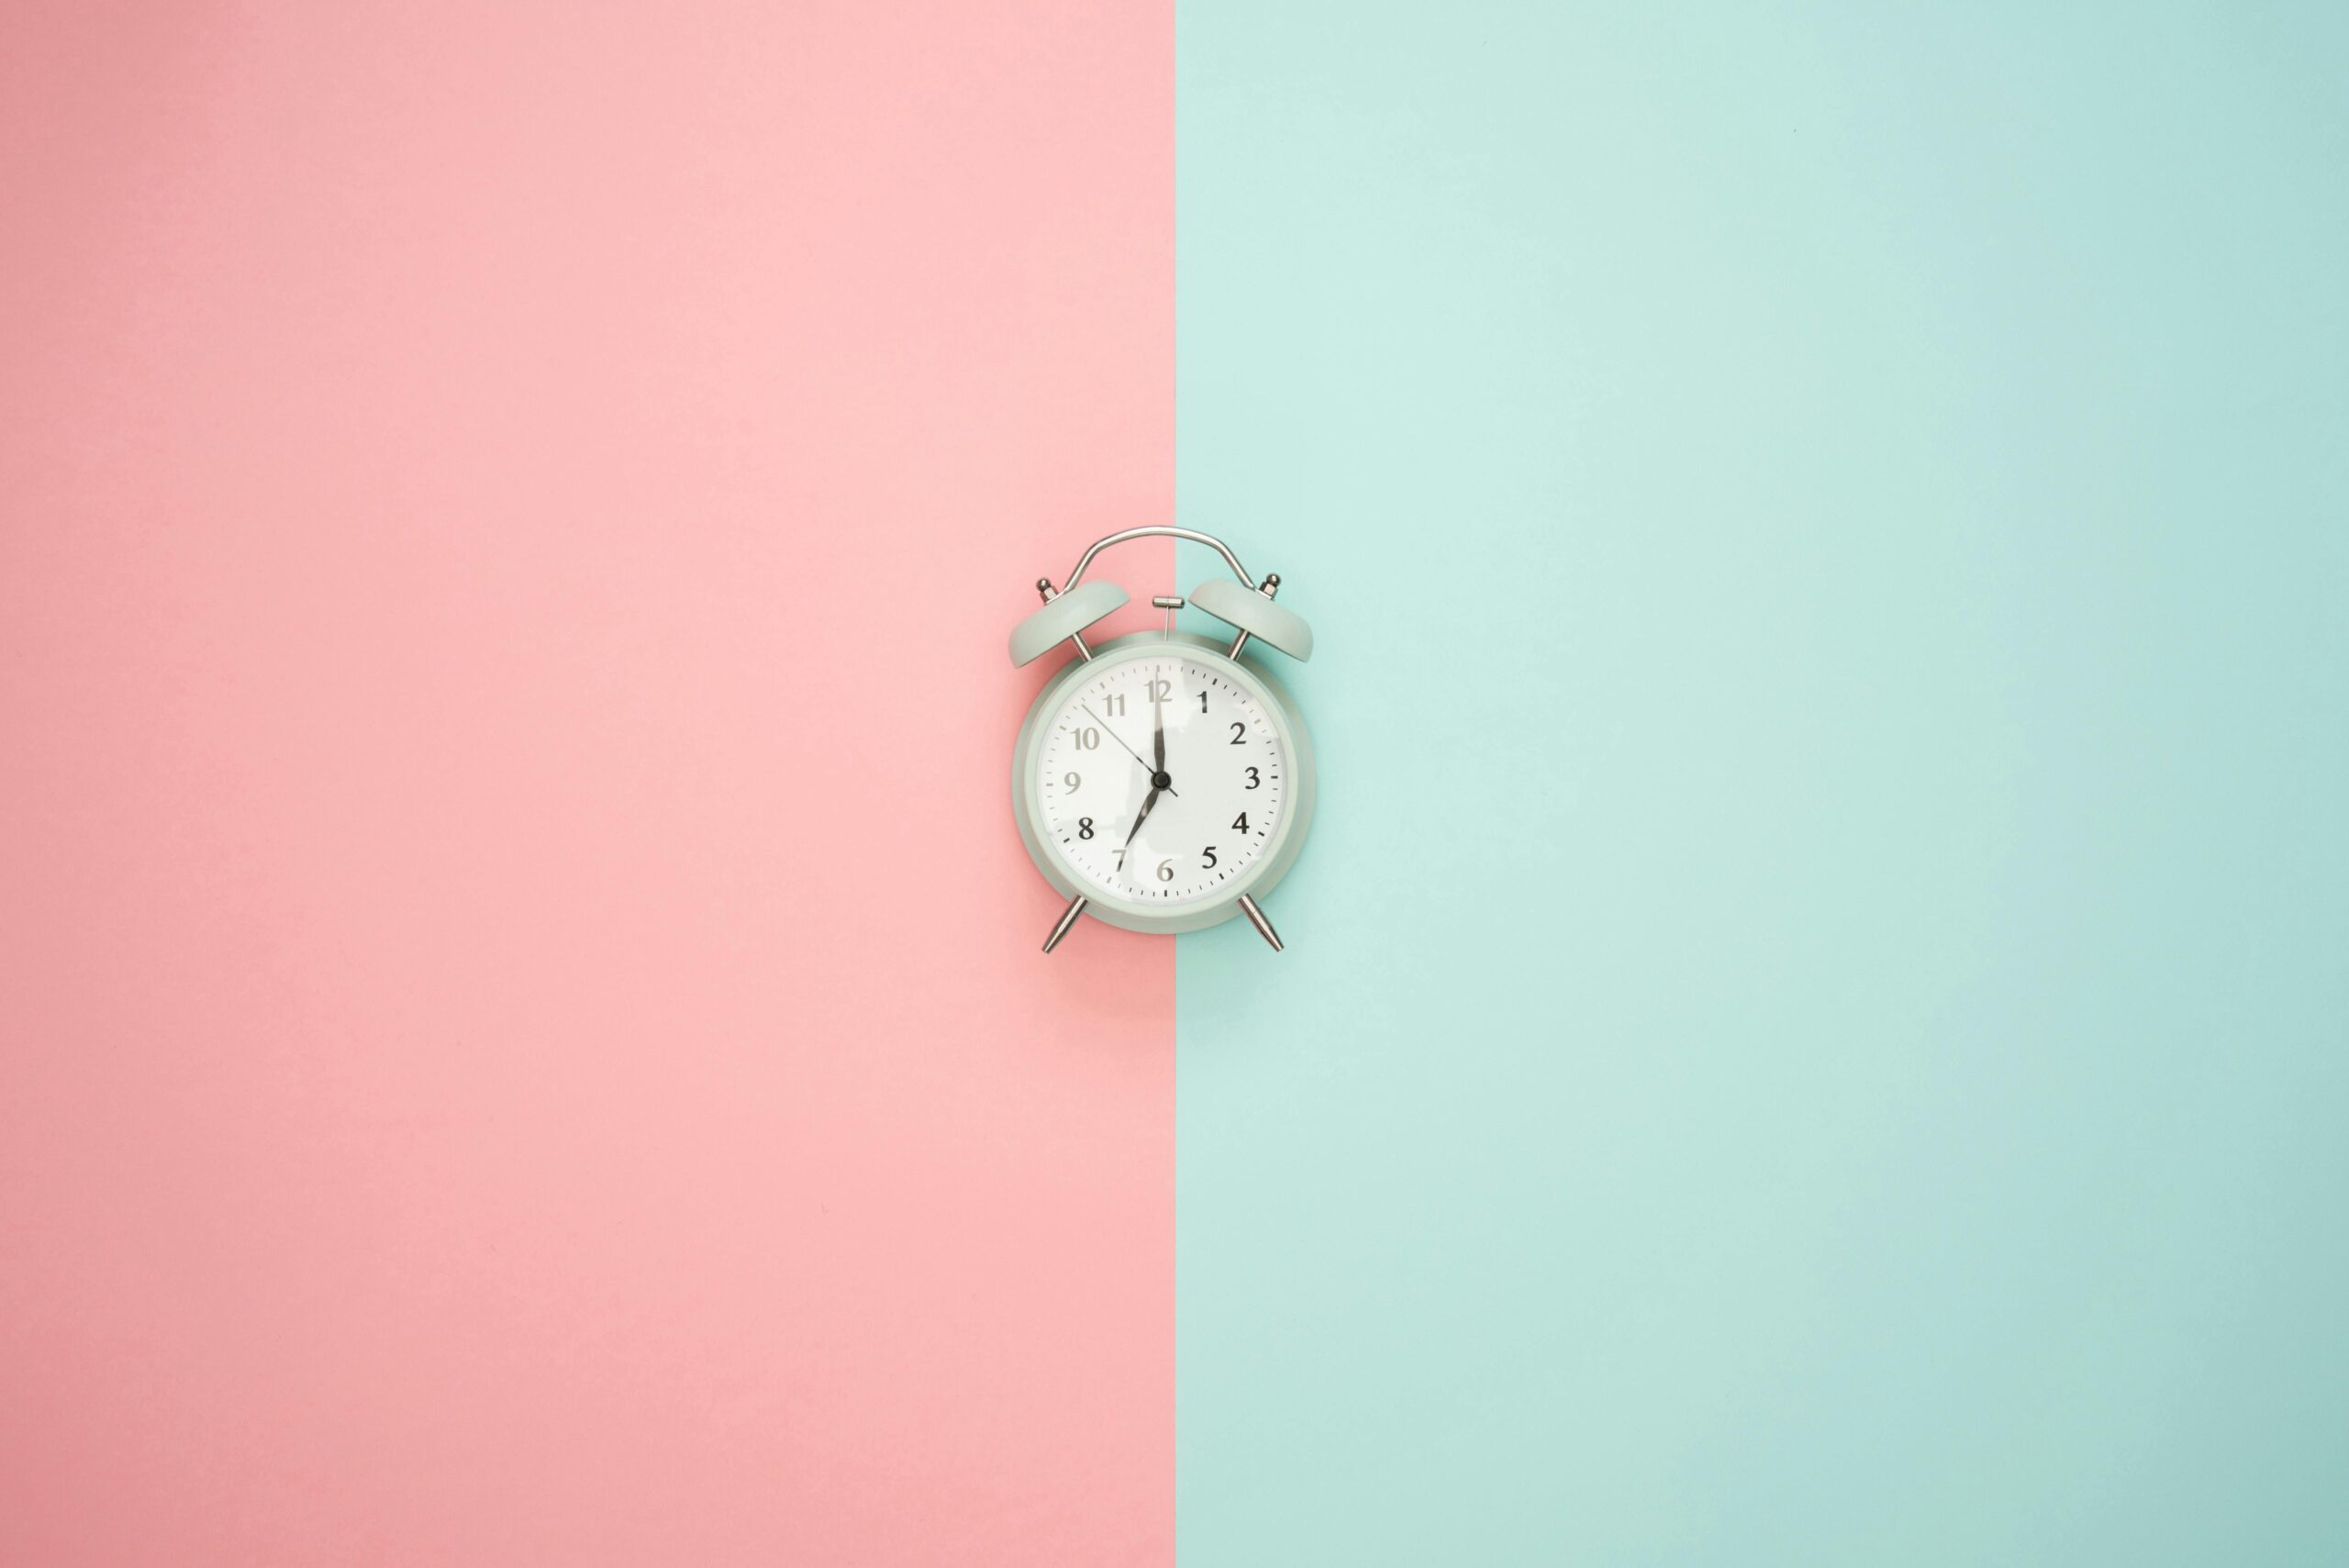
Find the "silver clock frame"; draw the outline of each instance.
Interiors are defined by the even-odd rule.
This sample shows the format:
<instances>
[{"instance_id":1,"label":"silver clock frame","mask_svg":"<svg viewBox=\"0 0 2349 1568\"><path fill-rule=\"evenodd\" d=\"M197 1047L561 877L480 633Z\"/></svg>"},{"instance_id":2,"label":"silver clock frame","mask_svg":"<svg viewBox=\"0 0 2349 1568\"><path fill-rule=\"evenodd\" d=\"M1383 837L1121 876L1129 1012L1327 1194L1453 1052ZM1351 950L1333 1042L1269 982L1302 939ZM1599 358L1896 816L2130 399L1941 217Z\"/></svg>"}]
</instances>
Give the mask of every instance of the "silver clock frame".
<instances>
[{"instance_id":1,"label":"silver clock frame","mask_svg":"<svg viewBox=\"0 0 2349 1568\"><path fill-rule=\"evenodd\" d=\"M1014 748L1013 801L1024 843L1048 883L1071 899L1041 946L1049 955L1098 896L1104 905L1096 917L1126 929L1167 933L1203 929L1241 914L1276 953L1284 944L1254 896L1278 881L1301 849L1314 806L1315 771L1310 739L1295 702L1270 673L1241 658L1252 639L1302 661L1310 658L1314 641L1309 626L1290 608L1274 604L1282 581L1276 573L1253 581L1229 545L1208 534L1169 525L1150 525L1110 534L1087 548L1060 590L1044 577L1034 584L1043 604L1013 628L1008 647L1013 664L1025 666L1065 640L1078 656L1036 696ZM1195 588L1189 603L1238 630L1229 647L1174 629L1173 616L1186 601L1172 594L1152 598L1168 616L1162 634L1137 633L1104 645L1121 650L1115 662L1174 656L1194 646L1219 654L1241 683L1253 687L1280 736L1297 784L1294 806L1285 810L1275 840L1236 884L1179 911L1082 889L1082 880L1041 828L1042 806L1034 798L1034 751L1068 684L1098 661L1083 633L1128 601L1113 583L1084 581L1085 573L1101 550L1146 537L1168 537L1207 545L1219 553L1237 582L1213 578Z\"/></svg>"},{"instance_id":2,"label":"silver clock frame","mask_svg":"<svg viewBox=\"0 0 2349 1568\"><path fill-rule=\"evenodd\" d=\"M1226 643L1186 631L1143 631L1123 635L1088 650L1088 656L1073 659L1045 684L1031 706L1015 743L1011 782L1015 814L1022 841L1049 884L1073 903L1045 947L1049 952L1080 912L1128 931L1167 934L1208 929L1244 914L1276 949L1281 945L1254 902L1278 884L1302 851L1313 815L1317 769L1309 733L1294 699L1280 683L1253 661L1235 654ZM1070 686L1101 673L1104 665L1144 661L1152 657L1214 662L1254 695L1269 717L1283 747L1293 783L1267 851L1230 884L1203 900L1172 910L1109 894L1079 877L1043 827L1044 815L1037 781L1036 760L1060 701Z\"/></svg>"}]
</instances>

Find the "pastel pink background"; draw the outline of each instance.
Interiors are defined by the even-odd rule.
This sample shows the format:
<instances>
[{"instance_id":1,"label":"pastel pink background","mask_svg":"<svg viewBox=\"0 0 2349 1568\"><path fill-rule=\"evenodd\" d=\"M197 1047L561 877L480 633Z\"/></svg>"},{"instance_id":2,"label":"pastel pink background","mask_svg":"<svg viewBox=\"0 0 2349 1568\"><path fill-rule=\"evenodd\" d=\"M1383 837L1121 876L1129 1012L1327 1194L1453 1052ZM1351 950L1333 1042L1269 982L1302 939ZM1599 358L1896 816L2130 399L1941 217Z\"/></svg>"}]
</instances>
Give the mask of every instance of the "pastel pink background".
<instances>
[{"instance_id":1,"label":"pastel pink background","mask_svg":"<svg viewBox=\"0 0 2349 1568\"><path fill-rule=\"evenodd\" d=\"M1173 948L1092 925L1049 962L1035 951L1056 905L1019 850L1003 785L1016 718L1045 672L1009 670L1004 634L1090 537L1172 514L1173 24L1167 5L11 5L0 38L0 1563L1168 1562L1173 1539ZM1138 595L1171 584L1171 556L1122 563Z\"/></svg>"}]
</instances>

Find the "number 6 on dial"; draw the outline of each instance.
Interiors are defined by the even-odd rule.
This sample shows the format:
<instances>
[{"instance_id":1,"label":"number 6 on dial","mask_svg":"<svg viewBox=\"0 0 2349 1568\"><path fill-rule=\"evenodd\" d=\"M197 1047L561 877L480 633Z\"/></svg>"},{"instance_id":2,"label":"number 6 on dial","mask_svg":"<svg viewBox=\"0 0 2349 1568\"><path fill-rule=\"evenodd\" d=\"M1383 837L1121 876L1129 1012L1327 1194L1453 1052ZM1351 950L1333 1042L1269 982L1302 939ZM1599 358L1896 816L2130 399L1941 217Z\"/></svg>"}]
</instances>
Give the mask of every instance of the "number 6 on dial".
<instances>
[{"instance_id":1,"label":"number 6 on dial","mask_svg":"<svg viewBox=\"0 0 2349 1568\"><path fill-rule=\"evenodd\" d=\"M1143 527L1111 535L1087 548L1060 590L1039 579L1043 606L1021 621L1009 639L1012 662L1024 666L1065 641L1076 655L1046 684L1030 708L1015 744L1011 794L1022 840L1047 882L1070 901L1042 946L1051 953L1082 914L1132 931L1168 933L1202 929L1243 914L1275 951L1283 945L1258 902L1285 874L1303 847L1314 804L1314 757L1304 720L1286 689L1244 652L1252 639L1302 660L1311 657L1312 635L1304 619L1274 601L1281 578L1251 579L1230 547L1209 535L1174 527ZM1152 603L1167 612L1165 628L1089 647L1084 631L1128 602L1121 589L1084 574L1102 550L1143 536L1185 539L1216 550L1237 581L1216 578L1197 587L1187 602L1238 628L1230 643L1172 629L1182 598L1161 595Z\"/></svg>"}]
</instances>

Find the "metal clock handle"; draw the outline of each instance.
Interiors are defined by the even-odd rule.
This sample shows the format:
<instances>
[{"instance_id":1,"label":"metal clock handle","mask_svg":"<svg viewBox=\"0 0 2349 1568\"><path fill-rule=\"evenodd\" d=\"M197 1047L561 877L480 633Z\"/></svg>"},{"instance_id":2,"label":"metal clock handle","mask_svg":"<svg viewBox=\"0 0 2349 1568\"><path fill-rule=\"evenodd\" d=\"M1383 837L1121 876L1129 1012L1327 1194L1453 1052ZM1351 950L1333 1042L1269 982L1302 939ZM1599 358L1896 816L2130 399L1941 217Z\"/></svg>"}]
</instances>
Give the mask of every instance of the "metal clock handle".
<instances>
[{"instance_id":1,"label":"metal clock handle","mask_svg":"<svg viewBox=\"0 0 2349 1568\"><path fill-rule=\"evenodd\" d=\"M1096 541L1085 550L1064 582L1056 588L1048 577L1036 580L1040 598L1047 603L1077 586L1097 555L1110 547L1141 538L1166 537L1202 544L1216 550L1243 586L1273 599L1282 581L1277 573L1268 574L1261 584L1252 578L1233 550L1222 539L1197 530L1166 525L1151 525L1119 531ZM1251 632L1241 630L1227 651L1228 657L1237 660L1251 639ZM1089 661L1093 654L1080 631L1069 639L1080 657ZM1181 607L1182 600L1172 595L1153 597L1154 606L1171 611ZM1251 919L1258 919L1260 930L1264 929L1251 905ZM1278 944L1267 930L1267 940Z\"/></svg>"},{"instance_id":2,"label":"metal clock handle","mask_svg":"<svg viewBox=\"0 0 2349 1568\"><path fill-rule=\"evenodd\" d=\"M1152 525L1123 530L1099 539L1086 549L1063 585L1063 592L1075 586L1097 556L1105 550L1121 543L1144 537L1169 537L1206 545L1218 552L1244 586L1254 590L1257 586L1230 547L1219 539L1199 531L1173 526Z\"/></svg>"}]
</instances>

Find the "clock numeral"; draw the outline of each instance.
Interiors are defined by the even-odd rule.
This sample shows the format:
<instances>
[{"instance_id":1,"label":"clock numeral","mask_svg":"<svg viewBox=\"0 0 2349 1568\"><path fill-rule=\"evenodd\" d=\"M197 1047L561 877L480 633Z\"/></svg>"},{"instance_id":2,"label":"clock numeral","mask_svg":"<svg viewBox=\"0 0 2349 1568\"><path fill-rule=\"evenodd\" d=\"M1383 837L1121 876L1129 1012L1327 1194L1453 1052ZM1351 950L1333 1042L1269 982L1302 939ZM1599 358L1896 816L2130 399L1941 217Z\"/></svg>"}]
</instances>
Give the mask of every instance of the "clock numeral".
<instances>
[{"instance_id":1,"label":"clock numeral","mask_svg":"<svg viewBox=\"0 0 2349 1568\"><path fill-rule=\"evenodd\" d=\"M1246 733L1246 727L1242 722L1235 721L1231 724L1233 735L1230 744L1235 746L1243 745Z\"/></svg>"},{"instance_id":2,"label":"clock numeral","mask_svg":"<svg viewBox=\"0 0 2349 1568\"><path fill-rule=\"evenodd\" d=\"M1202 850L1203 861L1203 868L1208 869L1214 869L1218 863L1217 849L1213 846L1208 846Z\"/></svg>"},{"instance_id":3,"label":"clock numeral","mask_svg":"<svg viewBox=\"0 0 2349 1568\"><path fill-rule=\"evenodd\" d=\"M1242 812L1235 817L1231 825L1234 830L1245 834L1250 831L1246 812Z\"/></svg>"},{"instance_id":4,"label":"clock numeral","mask_svg":"<svg viewBox=\"0 0 2349 1568\"><path fill-rule=\"evenodd\" d=\"M1148 699L1154 703L1163 702L1171 696L1172 685L1168 680L1162 678L1153 678L1147 683Z\"/></svg>"},{"instance_id":5,"label":"clock numeral","mask_svg":"<svg viewBox=\"0 0 2349 1568\"><path fill-rule=\"evenodd\" d=\"M1123 694L1109 695L1104 698L1104 706L1108 714L1123 717L1126 711L1126 700Z\"/></svg>"},{"instance_id":6,"label":"clock numeral","mask_svg":"<svg viewBox=\"0 0 2349 1568\"><path fill-rule=\"evenodd\" d=\"M1074 731L1074 745L1081 750L1089 750L1097 749L1100 743L1100 732L1097 728L1085 727Z\"/></svg>"},{"instance_id":7,"label":"clock numeral","mask_svg":"<svg viewBox=\"0 0 2349 1568\"><path fill-rule=\"evenodd\" d=\"M1079 817L1078 829L1078 838L1088 840L1095 837L1093 820L1090 817Z\"/></svg>"},{"instance_id":8,"label":"clock numeral","mask_svg":"<svg viewBox=\"0 0 2349 1568\"><path fill-rule=\"evenodd\" d=\"M1208 712L1208 694L1204 688L1198 695L1200 710L1203 715Z\"/></svg>"},{"instance_id":9,"label":"clock numeral","mask_svg":"<svg viewBox=\"0 0 2349 1568\"><path fill-rule=\"evenodd\" d=\"M1248 779L1245 788L1252 790L1259 788L1261 784L1261 778L1260 770L1252 765L1245 769Z\"/></svg>"},{"instance_id":10,"label":"clock numeral","mask_svg":"<svg viewBox=\"0 0 2349 1568\"><path fill-rule=\"evenodd\" d=\"M1064 783L1067 789L1073 793L1080 787L1081 782L1081 776L1078 773L1072 771L1064 774Z\"/></svg>"},{"instance_id":11,"label":"clock numeral","mask_svg":"<svg viewBox=\"0 0 2349 1568\"><path fill-rule=\"evenodd\" d=\"M1157 878L1162 882L1172 882L1174 873L1172 859L1161 862L1157 870Z\"/></svg>"}]
</instances>

